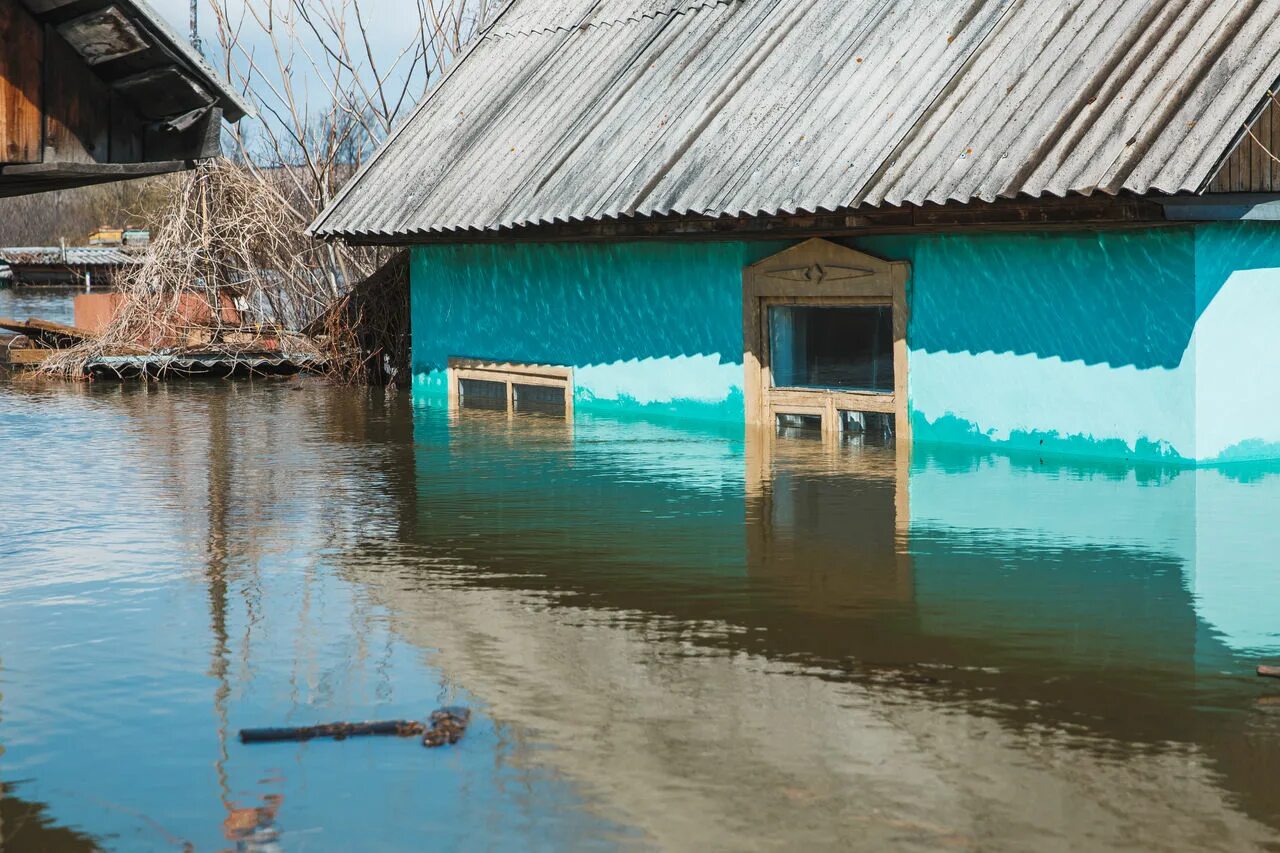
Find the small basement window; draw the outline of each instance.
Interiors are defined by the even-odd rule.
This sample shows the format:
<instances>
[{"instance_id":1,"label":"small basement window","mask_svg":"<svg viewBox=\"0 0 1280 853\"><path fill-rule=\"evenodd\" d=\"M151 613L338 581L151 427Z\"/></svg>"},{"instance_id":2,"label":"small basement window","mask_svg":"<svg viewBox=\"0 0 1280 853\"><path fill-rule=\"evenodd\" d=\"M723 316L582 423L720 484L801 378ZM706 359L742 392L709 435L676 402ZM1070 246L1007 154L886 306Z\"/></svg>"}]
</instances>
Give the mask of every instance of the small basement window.
<instances>
[{"instance_id":1,"label":"small basement window","mask_svg":"<svg viewBox=\"0 0 1280 853\"><path fill-rule=\"evenodd\" d=\"M513 407L515 411L536 412L564 415L566 406L566 388L562 386L530 385L518 383L513 383Z\"/></svg>"},{"instance_id":2,"label":"small basement window","mask_svg":"<svg viewBox=\"0 0 1280 853\"><path fill-rule=\"evenodd\" d=\"M460 379L459 384L459 403L462 408L483 409L505 411L507 407L507 393L506 384L502 382L476 379Z\"/></svg>"},{"instance_id":3,"label":"small basement window","mask_svg":"<svg viewBox=\"0 0 1280 853\"><path fill-rule=\"evenodd\" d=\"M821 437L822 431L822 416L818 414L805 414L777 413L776 418L777 434L784 437Z\"/></svg>"},{"instance_id":4,"label":"small basement window","mask_svg":"<svg viewBox=\"0 0 1280 853\"><path fill-rule=\"evenodd\" d=\"M876 412L838 411L841 436L848 439L878 443L889 443L893 441L895 432L895 417L892 413Z\"/></svg>"},{"instance_id":5,"label":"small basement window","mask_svg":"<svg viewBox=\"0 0 1280 853\"><path fill-rule=\"evenodd\" d=\"M573 393L572 368L556 366L509 362L494 362L477 359L450 358L448 364L450 408L506 411L510 413L541 413L571 418Z\"/></svg>"}]
</instances>

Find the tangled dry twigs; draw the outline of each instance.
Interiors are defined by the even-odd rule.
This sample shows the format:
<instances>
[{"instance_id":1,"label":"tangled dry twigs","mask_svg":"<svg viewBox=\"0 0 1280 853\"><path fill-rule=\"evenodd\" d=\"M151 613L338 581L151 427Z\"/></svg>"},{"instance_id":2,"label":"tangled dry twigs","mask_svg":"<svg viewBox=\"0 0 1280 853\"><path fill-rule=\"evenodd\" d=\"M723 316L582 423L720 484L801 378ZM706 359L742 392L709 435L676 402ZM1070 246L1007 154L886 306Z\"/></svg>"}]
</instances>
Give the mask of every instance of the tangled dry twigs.
<instances>
[{"instance_id":1,"label":"tangled dry twigs","mask_svg":"<svg viewBox=\"0 0 1280 853\"><path fill-rule=\"evenodd\" d=\"M82 377L93 360L112 355L212 353L226 357L273 352L323 363L336 379L367 382L371 356L360 347L370 342L362 326L394 327L400 320L377 316L378 310L396 310L395 300L353 300L348 291L375 271L383 259L375 251L318 243L305 235L309 206L292 204L284 177L271 171L247 170L223 159L207 162L175 183L169 209L142 262L118 283L118 309L100 336L52 355L40 369L47 375Z\"/></svg>"}]
</instances>

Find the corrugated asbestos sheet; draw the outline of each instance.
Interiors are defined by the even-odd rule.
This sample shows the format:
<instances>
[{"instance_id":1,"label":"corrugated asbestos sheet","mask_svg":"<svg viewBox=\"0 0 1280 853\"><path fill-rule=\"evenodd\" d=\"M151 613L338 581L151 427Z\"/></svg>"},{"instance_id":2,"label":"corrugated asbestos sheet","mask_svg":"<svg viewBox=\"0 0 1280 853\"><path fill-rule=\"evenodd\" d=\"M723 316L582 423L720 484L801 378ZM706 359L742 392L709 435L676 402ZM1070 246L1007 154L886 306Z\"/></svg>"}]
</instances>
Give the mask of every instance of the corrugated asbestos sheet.
<instances>
[{"instance_id":1,"label":"corrugated asbestos sheet","mask_svg":"<svg viewBox=\"0 0 1280 853\"><path fill-rule=\"evenodd\" d=\"M659 214L755 215L872 206L1101 192L1172 193L1200 191L1280 74L1280 0L649 0L513 0L482 38L312 228L318 235L384 236Z\"/></svg>"},{"instance_id":2,"label":"corrugated asbestos sheet","mask_svg":"<svg viewBox=\"0 0 1280 853\"><path fill-rule=\"evenodd\" d=\"M19 247L15 248L0 248L0 263L16 266L98 266L129 265L142 263L142 258L139 252L117 247Z\"/></svg>"}]
</instances>

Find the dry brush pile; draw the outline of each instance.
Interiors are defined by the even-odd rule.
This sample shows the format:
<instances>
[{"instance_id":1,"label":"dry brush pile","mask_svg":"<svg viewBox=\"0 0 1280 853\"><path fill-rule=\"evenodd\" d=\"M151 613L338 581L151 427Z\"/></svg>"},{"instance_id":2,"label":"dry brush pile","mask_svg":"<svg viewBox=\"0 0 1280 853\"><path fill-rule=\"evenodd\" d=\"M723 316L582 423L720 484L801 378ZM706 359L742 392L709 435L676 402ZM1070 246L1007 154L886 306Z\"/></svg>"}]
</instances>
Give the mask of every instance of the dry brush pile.
<instances>
[{"instance_id":1,"label":"dry brush pile","mask_svg":"<svg viewBox=\"0 0 1280 853\"><path fill-rule=\"evenodd\" d=\"M384 299L354 297L351 290L363 295L370 289L357 287L386 260L374 250L319 243L305 234L311 211L290 202L287 177L274 170L249 170L222 159L207 162L173 184L166 213L142 261L117 282L118 308L102 334L51 356L41 368L45 374L81 378L92 361L104 356L199 353L232 359L275 354L322 365L331 376L349 382L385 376L388 351L368 329L399 327L401 319L378 316L380 311L402 310L395 293L383 293Z\"/></svg>"},{"instance_id":2,"label":"dry brush pile","mask_svg":"<svg viewBox=\"0 0 1280 853\"><path fill-rule=\"evenodd\" d=\"M90 362L107 355L212 351L221 357L247 357L271 349L322 361L331 377L353 382L384 382L408 378L408 265L403 253L316 242L305 229L400 122L500 8L501 0L416 0L389 30L367 0L269 0L250 4L209 0L218 30L217 58L226 78L257 106L259 115L224 130L234 161L213 161L174 181L145 261L118 283L121 304L102 336L55 354L42 367L45 375L83 376Z\"/></svg>"}]
</instances>

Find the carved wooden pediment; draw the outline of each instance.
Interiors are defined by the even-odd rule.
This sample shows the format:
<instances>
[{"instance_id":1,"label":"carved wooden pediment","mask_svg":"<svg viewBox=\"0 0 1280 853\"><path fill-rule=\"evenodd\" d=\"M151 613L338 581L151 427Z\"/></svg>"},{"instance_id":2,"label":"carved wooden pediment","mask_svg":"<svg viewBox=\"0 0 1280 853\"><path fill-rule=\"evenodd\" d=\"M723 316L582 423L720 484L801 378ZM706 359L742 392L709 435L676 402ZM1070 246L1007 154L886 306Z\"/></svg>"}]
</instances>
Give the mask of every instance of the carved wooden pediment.
<instances>
[{"instance_id":1,"label":"carved wooden pediment","mask_svg":"<svg viewBox=\"0 0 1280 853\"><path fill-rule=\"evenodd\" d=\"M842 281L863 278L875 275L876 271L868 268L816 263L801 267L788 267L764 270L766 276L781 280L820 284L827 281Z\"/></svg>"}]
</instances>

